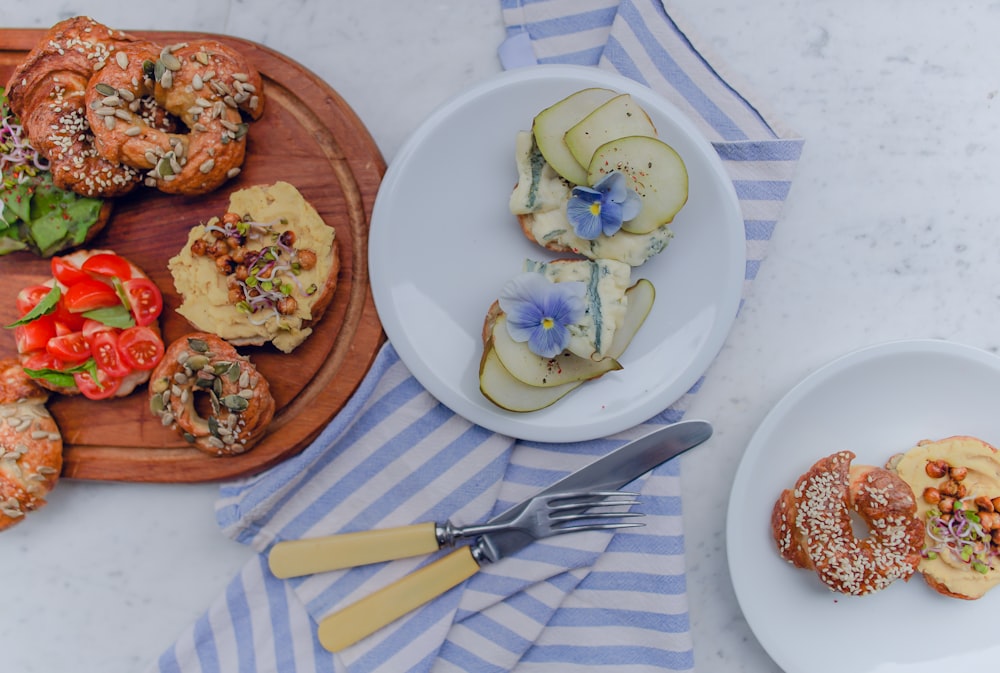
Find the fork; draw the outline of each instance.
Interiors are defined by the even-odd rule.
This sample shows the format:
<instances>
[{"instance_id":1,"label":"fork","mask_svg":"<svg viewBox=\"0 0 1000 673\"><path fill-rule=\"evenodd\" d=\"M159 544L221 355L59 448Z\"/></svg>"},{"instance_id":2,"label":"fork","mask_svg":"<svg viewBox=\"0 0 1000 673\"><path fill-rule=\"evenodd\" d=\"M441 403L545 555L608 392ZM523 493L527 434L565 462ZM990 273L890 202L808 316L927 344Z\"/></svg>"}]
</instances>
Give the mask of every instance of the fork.
<instances>
[{"instance_id":1,"label":"fork","mask_svg":"<svg viewBox=\"0 0 1000 673\"><path fill-rule=\"evenodd\" d=\"M458 540L490 533L517 531L536 539L573 532L620 529L641 526L638 522L607 520L641 517L643 513L614 509L639 504L636 493L613 491L582 491L539 495L531 499L520 513L510 521L456 527L451 521L422 523L413 525L280 542L274 545L269 555L269 565L272 573L278 578L288 578L431 553L445 547L453 547Z\"/></svg>"}]
</instances>

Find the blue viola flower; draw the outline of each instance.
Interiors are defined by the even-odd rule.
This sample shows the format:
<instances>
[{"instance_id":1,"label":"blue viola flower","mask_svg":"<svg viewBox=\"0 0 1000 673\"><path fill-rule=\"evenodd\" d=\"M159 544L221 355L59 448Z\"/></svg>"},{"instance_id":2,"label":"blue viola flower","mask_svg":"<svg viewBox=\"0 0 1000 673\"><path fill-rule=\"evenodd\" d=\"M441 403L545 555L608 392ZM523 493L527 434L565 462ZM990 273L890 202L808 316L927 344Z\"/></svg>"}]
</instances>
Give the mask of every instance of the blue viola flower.
<instances>
[{"instance_id":1,"label":"blue viola flower","mask_svg":"<svg viewBox=\"0 0 1000 673\"><path fill-rule=\"evenodd\" d=\"M541 357L552 358L562 352L570 341L569 326L579 322L583 317L585 310L583 297L586 289L584 283L575 281L555 283L537 272L525 272L513 278L504 285L499 298L500 307L507 316L507 329L513 339L519 342L527 342L530 350Z\"/></svg>"},{"instance_id":2,"label":"blue viola flower","mask_svg":"<svg viewBox=\"0 0 1000 673\"><path fill-rule=\"evenodd\" d=\"M580 186L574 187L567 205L567 216L577 236L589 240L595 239L602 234L610 236L620 230L623 222L631 220L638 215L642 205L640 196L626 184L626 176L619 171L611 171L592 187Z\"/></svg>"}]
</instances>

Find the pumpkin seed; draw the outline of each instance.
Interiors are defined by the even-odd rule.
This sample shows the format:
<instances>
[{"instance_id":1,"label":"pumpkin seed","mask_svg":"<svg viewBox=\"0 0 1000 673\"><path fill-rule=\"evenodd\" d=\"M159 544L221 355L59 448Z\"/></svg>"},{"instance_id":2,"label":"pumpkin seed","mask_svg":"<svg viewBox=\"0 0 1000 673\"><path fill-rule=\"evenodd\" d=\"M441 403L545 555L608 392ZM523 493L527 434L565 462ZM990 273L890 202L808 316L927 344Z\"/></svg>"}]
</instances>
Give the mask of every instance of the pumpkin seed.
<instances>
[{"instance_id":1,"label":"pumpkin seed","mask_svg":"<svg viewBox=\"0 0 1000 673\"><path fill-rule=\"evenodd\" d=\"M228 395L221 399L223 403L230 411L240 412L245 411L249 405L248 400L238 395Z\"/></svg>"},{"instance_id":2,"label":"pumpkin seed","mask_svg":"<svg viewBox=\"0 0 1000 673\"><path fill-rule=\"evenodd\" d=\"M96 84L95 87L98 93L102 94L104 96L110 96L116 94L117 92L115 88L105 83L101 82Z\"/></svg>"}]
</instances>

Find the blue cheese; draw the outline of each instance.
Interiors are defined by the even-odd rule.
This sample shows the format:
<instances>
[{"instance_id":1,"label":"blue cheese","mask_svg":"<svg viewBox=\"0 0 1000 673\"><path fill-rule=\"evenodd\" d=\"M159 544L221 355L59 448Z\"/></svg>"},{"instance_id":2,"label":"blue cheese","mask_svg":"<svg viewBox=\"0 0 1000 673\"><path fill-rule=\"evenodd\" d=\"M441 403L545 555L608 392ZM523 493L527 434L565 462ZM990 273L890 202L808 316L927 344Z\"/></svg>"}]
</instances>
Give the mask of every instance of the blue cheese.
<instances>
[{"instance_id":1,"label":"blue cheese","mask_svg":"<svg viewBox=\"0 0 1000 673\"><path fill-rule=\"evenodd\" d=\"M584 317L577 323L569 326L570 340L566 350L581 357L599 360L604 358L611 346L615 332L623 322L627 306L625 291L630 285L631 266L614 260L574 260L562 259L549 262L525 260L524 270L541 273L554 282L580 281L586 285Z\"/></svg>"},{"instance_id":2,"label":"blue cheese","mask_svg":"<svg viewBox=\"0 0 1000 673\"><path fill-rule=\"evenodd\" d=\"M519 182L510 196L510 211L521 217L523 225L540 245L554 249L573 251L590 259L609 259L619 261L634 267L640 265L666 248L674 235L666 224L647 234L635 234L621 230L611 237L602 235L593 240L584 239L576 235L566 215L566 206L571 194L572 186L557 174L544 160L536 145L530 132L522 131L517 134L515 151Z\"/></svg>"}]
</instances>

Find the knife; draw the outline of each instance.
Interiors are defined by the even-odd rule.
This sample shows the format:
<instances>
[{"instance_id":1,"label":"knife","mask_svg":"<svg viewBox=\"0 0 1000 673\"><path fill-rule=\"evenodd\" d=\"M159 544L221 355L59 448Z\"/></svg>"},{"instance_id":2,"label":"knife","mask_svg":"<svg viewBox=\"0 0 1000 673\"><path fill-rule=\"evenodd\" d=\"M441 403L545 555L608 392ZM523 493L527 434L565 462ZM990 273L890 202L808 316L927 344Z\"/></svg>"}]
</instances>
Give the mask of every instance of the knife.
<instances>
[{"instance_id":1,"label":"knife","mask_svg":"<svg viewBox=\"0 0 1000 673\"><path fill-rule=\"evenodd\" d=\"M318 636L322 646L332 652L340 651L458 585L476 573L482 565L496 562L520 550L535 539L521 531L511 530L481 535L470 545L463 547L325 618L319 623ZM532 498L549 493L582 490L616 490L656 467L707 440L712 434L712 426L706 421L684 421L658 429L628 444L558 481ZM489 523L511 522L530 502L530 498L491 519Z\"/></svg>"}]
</instances>

